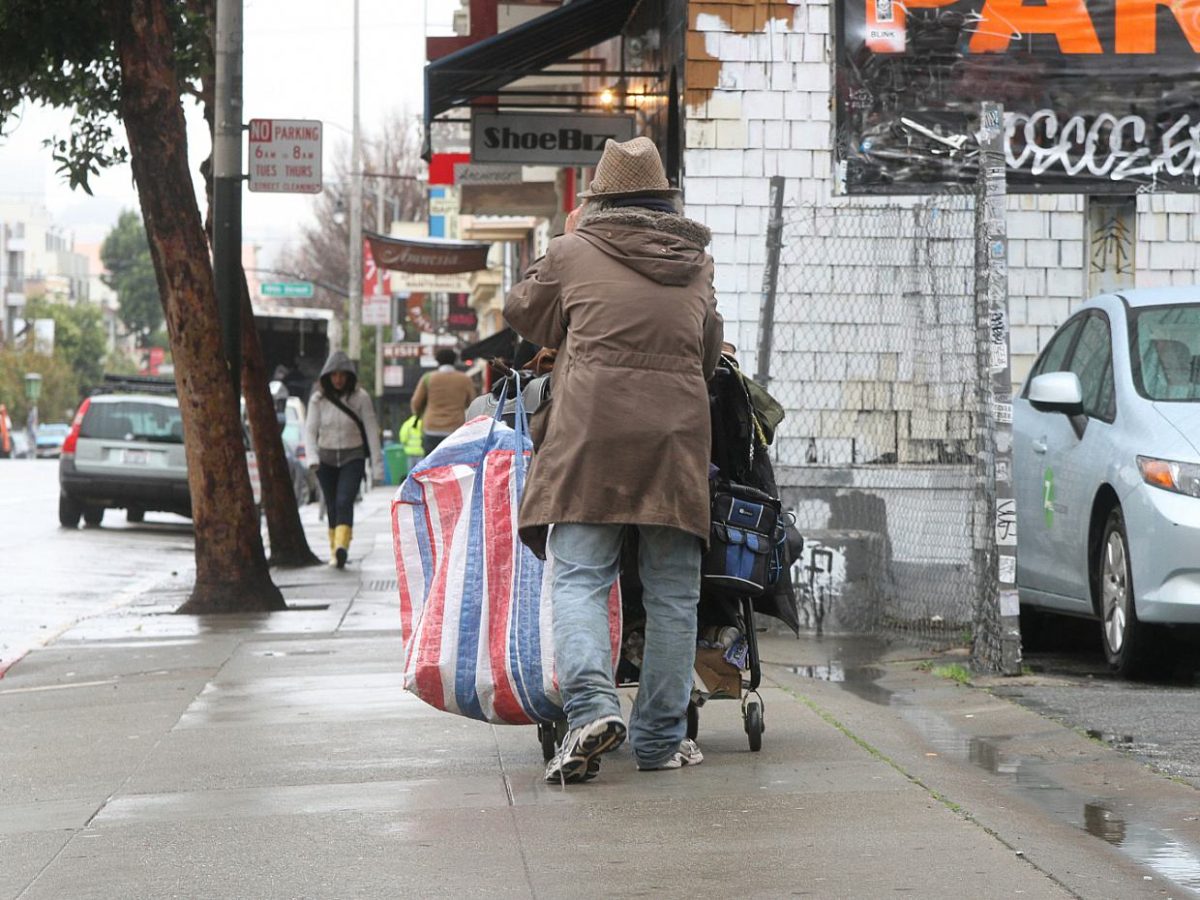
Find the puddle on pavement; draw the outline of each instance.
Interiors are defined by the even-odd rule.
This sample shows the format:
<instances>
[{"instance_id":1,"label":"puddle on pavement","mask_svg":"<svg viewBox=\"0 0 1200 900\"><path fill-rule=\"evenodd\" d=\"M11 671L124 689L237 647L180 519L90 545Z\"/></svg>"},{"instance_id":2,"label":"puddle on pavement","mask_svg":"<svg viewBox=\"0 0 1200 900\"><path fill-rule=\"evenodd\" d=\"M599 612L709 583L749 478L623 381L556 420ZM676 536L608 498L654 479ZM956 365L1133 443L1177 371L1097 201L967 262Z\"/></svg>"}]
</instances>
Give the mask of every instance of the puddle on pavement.
<instances>
[{"instance_id":1,"label":"puddle on pavement","mask_svg":"<svg viewBox=\"0 0 1200 900\"><path fill-rule=\"evenodd\" d=\"M1200 893L1200 859L1195 851L1173 838L1164 830L1142 823L1129 821L1103 803L1090 803L1084 805L1084 828L1091 834L1118 848L1172 882Z\"/></svg>"},{"instance_id":2,"label":"puddle on pavement","mask_svg":"<svg viewBox=\"0 0 1200 900\"><path fill-rule=\"evenodd\" d=\"M869 702L894 708L923 734L930 746L940 754L961 759L989 773L1011 779L1012 784L1053 815L1101 839L1174 884L1200 894L1200 851L1172 837L1169 830L1150 824L1150 816L1139 816L1133 807L1122 813L1115 812L1111 802L1075 794L1051 778L1037 759L1020 757L1005 753L1006 738L984 738L963 734L939 715L908 704L902 697L876 683L885 671L878 666L845 666L836 660L824 665L782 665L783 670L804 678L829 682ZM1089 731L1089 736L1113 745L1132 742L1130 736Z\"/></svg>"},{"instance_id":3,"label":"puddle on pavement","mask_svg":"<svg viewBox=\"0 0 1200 900\"><path fill-rule=\"evenodd\" d=\"M846 667L838 661L832 661L826 665L795 665L783 666L785 671L809 679L834 683L843 689L869 702L884 706L892 705L893 692L876 684L883 673L883 668L870 666Z\"/></svg>"}]
</instances>

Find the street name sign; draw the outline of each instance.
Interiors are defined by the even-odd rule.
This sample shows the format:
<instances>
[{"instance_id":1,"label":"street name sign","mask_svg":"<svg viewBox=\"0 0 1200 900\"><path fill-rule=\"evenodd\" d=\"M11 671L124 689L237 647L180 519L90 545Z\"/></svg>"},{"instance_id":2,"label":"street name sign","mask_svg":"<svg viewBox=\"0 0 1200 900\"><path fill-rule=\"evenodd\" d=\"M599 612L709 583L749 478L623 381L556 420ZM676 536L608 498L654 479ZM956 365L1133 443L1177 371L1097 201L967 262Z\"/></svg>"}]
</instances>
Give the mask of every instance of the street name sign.
<instances>
[{"instance_id":1,"label":"street name sign","mask_svg":"<svg viewBox=\"0 0 1200 900\"><path fill-rule=\"evenodd\" d=\"M511 163L533 165L596 165L607 140L626 141L634 138L635 124L633 115L606 114L507 113L474 113L472 120L471 163Z\"/></svg>"},{"instance_id":2,"label":"street name sign","mask_svg":"<svg viewBox=\"0 0 1200 900\"><path fill-rule=\"evenodd\" d=\"M302 298L312 298L314 294L314 285L309 282L268 282L260 284L260 294L265 297Z\"/></svg>"},{"instance_id":3,"label":"street name sign","mask_svg":"<svg viewBox=\"0 0 1200 900\"><path fill-rule=\"evenodd\" d=\"M249 189L254 192L274 192L316 194L322 190L322 124L319 120L251 119L249 134Z\"/></svg>"}]
</instances>

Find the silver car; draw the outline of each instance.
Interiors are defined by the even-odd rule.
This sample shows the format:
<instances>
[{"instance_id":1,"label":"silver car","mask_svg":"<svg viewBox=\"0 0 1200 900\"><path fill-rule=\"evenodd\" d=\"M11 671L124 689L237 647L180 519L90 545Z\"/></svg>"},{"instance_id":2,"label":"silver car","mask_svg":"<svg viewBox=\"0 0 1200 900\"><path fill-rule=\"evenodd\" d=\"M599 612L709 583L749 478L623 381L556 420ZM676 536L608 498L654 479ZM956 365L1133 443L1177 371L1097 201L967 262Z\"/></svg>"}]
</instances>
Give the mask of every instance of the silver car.
<instances>
[{"instance_id":1,"label":"silver car","mask_svg":"<svg viewBox=\"0 0 1200 900\"><path fill-rule=\"evenodd\" d=\"M1014 470L1019 536L1017 577L1022 607L1093 617L1101 620L1104 649L1110 665L1123 675L1136 675L1163 647L1155 644L1154 626L1200 624L1200 287L1135 290L1093 298L1061 326L1040 354L1014 407Z\"/></svg>"},{"instance_id":2,"label":"silver car","mask_svg":"<svg viewBox=\"0 0 1200 900\"><path fill-rule=\"evenodd\" d=\"M164 511L190 517L191 511L182 421L175 394L164 391L157 393L123 393L101 394L87 398L80 408L61 452L59 516L62 526L75 529L81 516L88 525L99 526L107 508L126 508L128 522L142 522L146 511Z\"/></svg>"}]
</instances>

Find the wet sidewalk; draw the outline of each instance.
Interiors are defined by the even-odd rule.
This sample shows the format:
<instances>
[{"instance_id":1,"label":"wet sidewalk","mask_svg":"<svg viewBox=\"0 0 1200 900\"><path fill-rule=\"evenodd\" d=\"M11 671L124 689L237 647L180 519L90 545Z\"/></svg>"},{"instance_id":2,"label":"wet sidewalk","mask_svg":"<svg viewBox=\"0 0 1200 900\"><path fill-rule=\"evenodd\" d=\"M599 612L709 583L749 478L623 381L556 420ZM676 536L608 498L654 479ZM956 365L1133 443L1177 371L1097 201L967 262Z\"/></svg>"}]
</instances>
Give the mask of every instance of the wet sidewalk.
<instances>
[{"instance_id":1,"label":"wet sidewalk","mask_svg":"<svg viewBox=\"0 0 1200 900\"><path fill-rule=\"evenodd\" d=\"M183 595L155 594L81 623L13 667L0 686L0 898L697 897L1188 897L1200 889L1193 848L1200 847L1195 789L1156 776L1111 749L981 690L956 685L918 667L919 654L862 641L764 638L766 731L761 753L749 752L737 702L712 702L700 714L704 765L674 772L638 773L626 749L607 756L597 782L563 789L541 783L542 759L534 728L491 727L435 712L400 690L400 653L386 489L379 489L360 505L351 567L274 573L292 608L285 614L197 619L170 615Z\"/></svg>"}]
</instances>

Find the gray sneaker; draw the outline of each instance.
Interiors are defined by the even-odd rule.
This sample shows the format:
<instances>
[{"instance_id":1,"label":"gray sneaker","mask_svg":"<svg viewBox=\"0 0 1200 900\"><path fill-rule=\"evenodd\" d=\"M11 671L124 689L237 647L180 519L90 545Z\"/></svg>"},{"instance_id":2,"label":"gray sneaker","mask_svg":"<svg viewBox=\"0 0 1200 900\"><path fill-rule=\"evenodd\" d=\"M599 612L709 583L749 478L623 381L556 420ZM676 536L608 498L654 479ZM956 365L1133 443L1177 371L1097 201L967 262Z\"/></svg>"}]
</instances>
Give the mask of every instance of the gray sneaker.
<instances>
[{"instance_id":1,"label":"gray sneaker","mask_svg":"<svg viewBox=\"0 0 1200 900\"><path fill-rule=\"evenodd\" d=\"M663 762L657 765L643 765L639 763L638 767L639 771L655 771L681 768L687 766L699 765L703 760L703 755L695 741L690 739L684 739L679 748Z\"/></svg>"},{"instance_id":2,"label":"gray sneaker","mask_svg":"<svg viewBox=\"0 0 1200 900\"><path fill-rule=\"evenodd\" d=\"M625 740L626 726L620 716L612 715L600 718L568 732L554 756L547 765L544 776L546 783L578 783L594 777L599 771L599 756L616 748Z\"/></svg>"}]
</instances>

